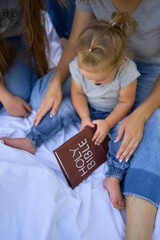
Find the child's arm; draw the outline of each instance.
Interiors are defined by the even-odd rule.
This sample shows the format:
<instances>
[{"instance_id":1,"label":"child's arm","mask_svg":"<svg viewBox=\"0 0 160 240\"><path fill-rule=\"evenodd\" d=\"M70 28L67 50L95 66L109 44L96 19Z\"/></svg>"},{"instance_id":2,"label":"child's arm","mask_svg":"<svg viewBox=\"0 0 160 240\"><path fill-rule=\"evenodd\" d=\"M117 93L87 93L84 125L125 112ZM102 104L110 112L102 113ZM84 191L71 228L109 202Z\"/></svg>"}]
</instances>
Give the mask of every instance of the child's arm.
<instances>
[{"instance_id":1,"label":"child's arm","mask_svg":"<svg viewBox=\"0 0 160 240\"><path fill-rule=\"evenodd\" d=\"M105 138L111 128L113 127L128 114L132 107L135 101L136 88L137 84L137 79L134 80L134 81L125 87L120 90L119 95L119 101L111 113L106 119L102 120L96 120L92 122L95 124L97 124L97 130L94 135L92 140L95 141L95 144L99 145Z\"/></svg>"},{"instance_id":2,"label":"child's arm","mask_svg":"<svg viewBox=\"0 0 160 240\"><path fill-rule=\"evenodd\" d=\"M85 126L90 125L88 126L94 127L94 123L93 125L91 118L90 120L90 113L89 111L87 99L82 87L74 81L73 77L72 79L71 88L71 93L72 101L73 105L79 116L81 120L81 126L80 130L82 130Z\"/></svg>"}]
</instances>

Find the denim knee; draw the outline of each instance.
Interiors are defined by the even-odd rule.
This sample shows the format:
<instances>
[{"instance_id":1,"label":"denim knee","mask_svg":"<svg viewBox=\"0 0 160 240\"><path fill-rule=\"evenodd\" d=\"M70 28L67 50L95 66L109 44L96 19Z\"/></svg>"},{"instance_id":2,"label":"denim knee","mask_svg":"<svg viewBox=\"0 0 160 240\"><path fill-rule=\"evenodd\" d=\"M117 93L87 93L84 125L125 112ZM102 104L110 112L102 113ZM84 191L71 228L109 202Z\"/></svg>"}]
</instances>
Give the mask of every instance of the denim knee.
<instances>
[{"instance_id":1,"label":"denim knee","mask_svg":"<svg viewBox=\"0 0 160 240\"><path fill-rule=\"evenodd\" d=\"M44 116L39 125L35 126L32 126L31 130L27 133L27 136L34 145L37 148L51 137L57 133L60 129L73 123L76 122L80 121L80 120L72 104L72 102L70 96L66 96L61 103L59 108L55 116L51 118L49 112Z\"/></svg>"}]
</instances>

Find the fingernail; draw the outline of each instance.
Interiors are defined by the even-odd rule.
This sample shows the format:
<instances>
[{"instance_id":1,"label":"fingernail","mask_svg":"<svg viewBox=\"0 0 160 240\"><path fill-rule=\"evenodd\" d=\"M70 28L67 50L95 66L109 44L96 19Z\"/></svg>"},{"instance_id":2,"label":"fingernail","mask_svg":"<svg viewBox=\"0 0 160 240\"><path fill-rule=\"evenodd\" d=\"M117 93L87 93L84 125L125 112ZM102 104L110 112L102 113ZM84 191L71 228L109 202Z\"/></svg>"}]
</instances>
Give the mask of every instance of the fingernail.
<instances>
[{"instance_id":1,"label":"fingernail","mask_svg":"<svg viewBox=\"0 0 160 240\"><path fill-rule=\"evenodd\" d=\"M114 144L115 143L118 141L117 138L114 140Z\"/></svg>"},{"instance_id":2,"label":"fingernail","mask_svg":"<svg viewBox=\"0 0 160 240\"><path fill-rule=\"evenodd\" d=\"M124 162L128 162L129 158L128 158L124 160L126 161Z\"/></svg>"},{"instance_id":3,"label":"fingernail","mask_svg":"<svg viewBox=\"0 0 160 240\"><path fill-rule=\"evenodd\" d=\"M52 112L50 115L50 117L51 119L54 115Z\"/></svg>"},{"instance_id":4,"label":"fingernail","mask_svg":"<svg viewBox=\"0 0 160 240\"><path fill-rule=\"evenodd\" d=\"M121 163L123 160L124 159L120 159L119 162Z\"/></svg>"},{"instance_id":5,"label":"fingernail","mask_svg":"<svg viewBox=\"0 0 160 240\"><path fill-rule=\"evenodd\" d=\"M120 156L117 156L117 160L119 157Z\"/></svg>"},{"instance_id":6,"label":"fingernail","mask_svg":"<svg viewBox=\"0 0 160 240\"><path fill-rule=\"evenodd\" d=\"M36 126L37 126L37 123L33 124Z\"/></svg>"}]
</instances>

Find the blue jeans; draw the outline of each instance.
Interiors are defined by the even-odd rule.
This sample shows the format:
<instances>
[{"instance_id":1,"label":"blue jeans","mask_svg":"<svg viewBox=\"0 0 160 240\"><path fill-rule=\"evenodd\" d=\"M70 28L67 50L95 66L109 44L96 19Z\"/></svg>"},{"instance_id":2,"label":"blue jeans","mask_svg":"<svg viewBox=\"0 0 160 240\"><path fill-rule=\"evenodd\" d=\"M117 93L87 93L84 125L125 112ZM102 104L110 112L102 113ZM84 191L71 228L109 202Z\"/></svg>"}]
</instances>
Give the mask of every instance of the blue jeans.
<instances>
[{"instance_id":1,"label":"blue jeans","mask_svg":"<svg viewBox=\"0 0 160 240\"><path fill-rule=\"evenodd\" d=\"M52 119L50 116L50 111L44 116L41 122L38 126L33 126L27 134L27 136L34 145L37 148L64 127L76 122L80 122L80 119L75 110L72 104L70 93L64 96L57 113ZM109 143L108 161L107 162L109 168L106 176L113 176L119 178L121 181L126 171L129 166L129 161L127 164L124 160L121 164L116 158L116 154L118 150L121 143L114 143L118 131L119 125L118 123L114 128L111 129L109 135L111 139ZM39 108L39 104L43 98L46 91L48 87L50 80L54 74L54 70L48 74L44 77L38 80L32 92L31 99L31 106L36 110ZM93 120L98 119L103 119L107 117L110 113L108 112L104 112L96 110L89 106L91 119Z\"/></svg>"},{"instance_id":2,"label":"blue jeans","mask_svg":"<svg viewBox=\"0 0 160 240\"><path fill-rule=\"evenodd\" d=\"M124 178L122 185L122 191L124 195L130 194L136 196L146 199L154 204L158 207L160 200L160 156L159 152L160 140L160 108L158 108L151 116L145 124L143 138L140 143L138 147L134 153L131 160L130 165ZM138 69L142 75L138 79L136 97L135 106L134 104L133 110L146 99L150 92L156 79L160 73L160 65L149 64L137 62ZM51 76L47 79L42 88L43 83L43 79L37 82L33 90L31 97L31 103L34 109L37 110L45 93L45 85L48 86ZM31 140L33 134L41 134L41 124L43 129L45 125L45 120L52 122L54 118L50 119L49 112L46 118L45 116L39 126L32 128L29 134ZM68 97L65 97L61 105L64 112L60 114L61 118L69 112L70 112L70 107L73 112L73 106L69 104L70 100L64 100ZM41 136L41 144L44 140L49 138L54 133L55 129L48 128L50 129L48 137L47 136L46 131L44 131L45 139ZM70 114L70 122L78 121L78 116ZM114 148L113 154L114 156L119 146L116 144L112 144ZM62 126L68 125L67 121L63 121ZM113 132L112 136L111 141L115 139L115 136ZM56 126L56 128L60 129L60 127ZM51 72L50 75L55 74ZM111 155L111 159L113 159L112 154ZM115 128L115 134L117 131ZM51 133L52 129L54 131ZM110 157L108 155L108 160ZM36 141L34 144L36 145ZM152 144L154 141L154 145ZM39 146L39 142L37 146Z\"/></svg>"},{"instance_id":3,"label":"blue jeans","mask_svg":"<svg viewBox=\"0 0 160 240\"><path fill-rule=\"evenodd\" d=\"M51 118L50 115L50 111L43 117L39 125L37 126L32 126L31 130L27 133L27 137L31 140L35 147L38 148L42 143L46 141L56 133L63 127L76 121L79 120L78 115L72 117L72 112L75 111L72 105L67 103L71 100L67 100L71 97L65 97L70 95L71 79L71 75L65 82L62 86L63 97L63 101L61 103L57 113L55 117ZM33 89L30 100L30 103L32 107L36 112L40 106L42 100L48 88L50 80L51 80L54 74L55 70L54 68L53 70L46 75L39 79L36 83ZM65 116L68 116L68 120L66 120Z\"/></svg>"},{"instance_id":4,"label":"blue jeans","mask_svg":"<svg viewBox=\"0 0 160 240\"><path fill-rule=\"evenodd\" d=\"M122 140L116 143L114 143L114 141L116 138L121 121L117 123L116 126L111 129L108 134L110 138L110 140L108 144L109 148L107 155L107 159L108 171L106 172L106 176L109 177L115 177L121 180L123 179L124 175L129 167L130 161L130 160L127 162L123 161L120 163L116 157L116 154L121 144ZM95 109L90 106L89 105L90 115L90 116L92 120L100 119L104 119L111 113L109 112L103 112Z\"/></svg>"},{"instance_id":5,"label":"blue jeans","mask_svg":"<svg viewBox=\"0 0 160 240\"><path fill-rule=\"evenodd\" d=\"M8 46L15 48L17 50L17 54L14 60L14 64L10 66L8 71L3 75L5 86L9 92L13 93L12 94L20 97L26 101L29 102L31 93L34 85L37 79L37 76L29 66L24 62L23 57L24 50L26 49L26 45L25 47L20 37L12 37L7 39L7 42ZM4 107L3 106L0 102L0 108Z\"/></svg>"},{"instance_id":6,"label":"blue jeans","mask_svg":"<svg viewBox=\"0 0 160 240\"><path fill-rule=\"evenodd\" d=\"M51 0L47 0L48 6L48 12L50 16L52 22L60 38L62 37L69 38L70 33L71 31L73 19L74 18L75 4L73 0L68 0L67 3L67 7L62 6L57 2L59 1Z\"/></svg>"},{"instance_id":7,"label":"blue jeans","mask_svg":"<svg viewBox=\"0 0 160 240\"><path fill-rule=\"evenodd\" d=\"M144 129L143 137L138 147L134 153L131 161L130 166L127 172L122 185L122 190L124 195L130 194L131 195L140 197L145 199L155 204L158 208L160 201L160 156L159 152L160 146L160 108L158 108L150 117L146 123ZM138 69L142 75L138 78L138 82L136 96L136 100L133 110L138 106L146 99L150 92L156 79L160 73L160 65L156 65L137 62Z\"/></svg>"}]
</instances>

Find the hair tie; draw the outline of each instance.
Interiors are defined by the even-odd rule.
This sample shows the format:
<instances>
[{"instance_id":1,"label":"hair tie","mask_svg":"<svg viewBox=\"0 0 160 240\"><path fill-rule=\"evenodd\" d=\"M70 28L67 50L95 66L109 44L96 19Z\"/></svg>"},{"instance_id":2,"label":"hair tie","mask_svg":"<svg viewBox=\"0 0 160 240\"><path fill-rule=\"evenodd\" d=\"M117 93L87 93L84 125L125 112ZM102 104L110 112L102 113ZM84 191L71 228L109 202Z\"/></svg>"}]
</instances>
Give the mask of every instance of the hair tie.
<instances>
[{"instance_id":1,"label":"hair tie","mask_svg":"<svg viewBox=\"0 0 160 240\"><path fill-rule=\"evenodd\" d=\"M90 48L87 50L90 52L92 52L92 49Z\"/></svg>"},{"instance_id":2,"label":"hair tie","mask_svg":"<svg viewBox=\"0 0 160 240\"><path fill-rule=\"evenodd\" d=\"M116 25L116 21L115 23L114 21L110 23L113 27Z\"/></svg>"}]
</instances>

